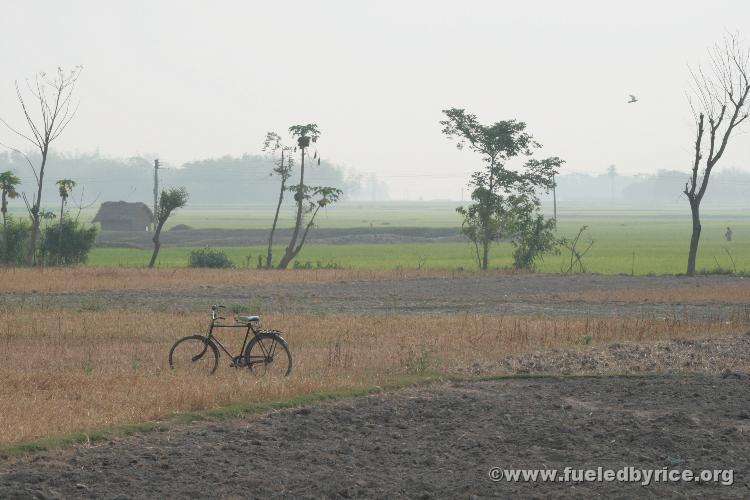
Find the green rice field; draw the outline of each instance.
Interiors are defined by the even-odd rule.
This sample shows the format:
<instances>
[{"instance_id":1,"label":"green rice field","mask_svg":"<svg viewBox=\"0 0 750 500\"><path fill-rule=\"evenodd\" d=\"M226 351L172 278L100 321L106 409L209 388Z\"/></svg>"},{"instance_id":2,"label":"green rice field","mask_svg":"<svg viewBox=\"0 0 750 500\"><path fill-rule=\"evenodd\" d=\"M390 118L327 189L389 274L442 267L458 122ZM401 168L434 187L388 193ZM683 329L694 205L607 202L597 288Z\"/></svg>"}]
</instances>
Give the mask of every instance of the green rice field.
<instances>
[{"instance_id":1,"label":"green rice field","mask_svg":"<svg viewBox=\"0 0 750 500\"><path fill-rule=\"evenodd\" d=\"M685 271L690 231L689 210L685 209L664 210L606 209L588 210L583 207L568 207L558 213L558 235L572 237L582 225L588 226L579 248L592 238L595 242L584 259L588 272L608 274L677 274ZM301 265L322 266L334 265L348 268L377 269L476 269L473 244L467 243L342 244L307 244L297 258ZM456 227L457 232L461 220L453 210L458 203L396 203L390 205L334 207L318 223L324 227L376 227ZM744 211L707 211L703 216L703 228L697 268L710 271L720 268L739 271L750 271L750 214ZM251 228L266 227L272 212L254 213L236 210L185 210L172 220L172 224L182 223L195 227ZM151 249L116 248L95 248L90 256L89 264L99 266L144 266L150 256ZM237 267L254 267L260 254L265 254L264 246L226 247L217 242L216 248L226 252ZM163 246L158 259L158 266L185 266L194 247L177 247ZM493 244L490 267L510 267L512 263L512 247L510 243ZM543 272L560 272L569 257L564 251L560 256L547 255L538 268ZM727 226L731 226L734 233L733 241L727 242L723 236ZM280 241L275 253L277 258L282 254L284 241ZM280 226L290 226L290 221L281 221Z\"/></svg>"}]
</instances>

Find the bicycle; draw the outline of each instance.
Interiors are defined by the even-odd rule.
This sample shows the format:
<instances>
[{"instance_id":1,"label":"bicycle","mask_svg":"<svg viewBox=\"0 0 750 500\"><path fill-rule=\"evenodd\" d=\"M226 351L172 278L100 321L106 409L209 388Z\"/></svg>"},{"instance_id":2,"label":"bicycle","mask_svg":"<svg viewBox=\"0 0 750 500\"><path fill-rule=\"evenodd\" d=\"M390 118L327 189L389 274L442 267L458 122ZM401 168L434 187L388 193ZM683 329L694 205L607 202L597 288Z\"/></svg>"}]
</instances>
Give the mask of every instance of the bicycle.
<instances>
[{"instance_id":1,"label":"bicycle","mask_svg":"<svg viewBox=\"0 0 750 500\"><path fill-rule=\"evenodd\" d=\"M232 359L230 367L248 367L251 372L262 375L271 375L288 376L292 369L292 357L286 341L277 330L258 330L252 325L260 323L260 317L256 315L236 315L234 324L223 324L218 322L227 319L218 315L218 309L226 309L221 305L211 305L211 320L207 335L190 335L177 340L169 352L169 365L172 370L212 374L218 369L219 347ZM239 355L233 356L213 334L214 328L246 328L245 338Z\"/></svg>"}]
</instances>

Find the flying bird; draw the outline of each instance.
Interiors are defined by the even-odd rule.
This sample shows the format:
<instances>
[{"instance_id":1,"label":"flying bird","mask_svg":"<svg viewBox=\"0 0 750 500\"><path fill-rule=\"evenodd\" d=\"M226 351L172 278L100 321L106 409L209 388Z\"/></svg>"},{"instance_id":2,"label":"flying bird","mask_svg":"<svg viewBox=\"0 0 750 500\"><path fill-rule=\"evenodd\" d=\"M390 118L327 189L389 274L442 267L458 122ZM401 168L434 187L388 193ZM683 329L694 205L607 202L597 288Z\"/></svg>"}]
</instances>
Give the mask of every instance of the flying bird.
<instances>
[{"instance_id":1,"label":"flying bird","mask_svg":"<svg viewBox=\"0 0 750 500\"><path fill-rule=\"evenodd\" d=\"M638 101L638 100L634 95L630 94L629 97L629 101L628 99L627 103L634 103Z\"/></svg>"}]
</instances>

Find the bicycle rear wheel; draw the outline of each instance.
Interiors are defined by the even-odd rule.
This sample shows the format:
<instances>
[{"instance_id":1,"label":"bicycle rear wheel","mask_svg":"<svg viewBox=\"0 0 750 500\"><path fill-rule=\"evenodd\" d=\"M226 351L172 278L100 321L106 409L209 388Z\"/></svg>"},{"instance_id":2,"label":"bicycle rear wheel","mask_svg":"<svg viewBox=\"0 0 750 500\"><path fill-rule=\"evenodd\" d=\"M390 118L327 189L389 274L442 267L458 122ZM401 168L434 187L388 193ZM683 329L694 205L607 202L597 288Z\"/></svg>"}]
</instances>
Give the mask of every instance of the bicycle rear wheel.
<instances>
[{"instance_id":1,"label":"bicycle rear wheel","mask_svg":"<svg viewBox=\"0 0 750 500\"><path fill-rule=\"evenodd\" d=\"M204 336L200 335L191 335L178 340L172 347L169 354L169 365L174 371L195 374L212 374L217 370L219 353L215 345Z\"/></svg>"},{"instance_id":2,"label":"bicycle rear wheel","mask_svg":"<svg viewBox=\"0 0 750 500\"><path fill-rule=\"evenodd\" d=\"M264 332L259 334L249 342L245 350L244 358L247 365L253 373L263 376L282 377L288 376L291 372L292 368L292 358L286 342L281 336L275 333L268 333Z\"/></svg>"}]
</instances>

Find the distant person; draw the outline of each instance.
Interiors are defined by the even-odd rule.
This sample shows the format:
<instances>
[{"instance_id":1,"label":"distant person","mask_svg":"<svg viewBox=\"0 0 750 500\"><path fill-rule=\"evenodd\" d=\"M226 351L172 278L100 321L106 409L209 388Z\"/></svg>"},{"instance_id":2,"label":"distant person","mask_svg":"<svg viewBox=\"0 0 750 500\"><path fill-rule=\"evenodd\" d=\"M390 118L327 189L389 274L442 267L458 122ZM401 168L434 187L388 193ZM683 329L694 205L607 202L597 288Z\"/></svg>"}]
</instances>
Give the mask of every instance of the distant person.
<instances>
[{"instance_id":1,"label":"distant person","mask_svg":"<svg viewBox=\"0 0 750 500\"><path fill-rule=\"evenodd\" d=\"M725 237L727 241L732 241L733 232L729 226L727 226L725 234Z\"/></svg>"}]
</instances>

